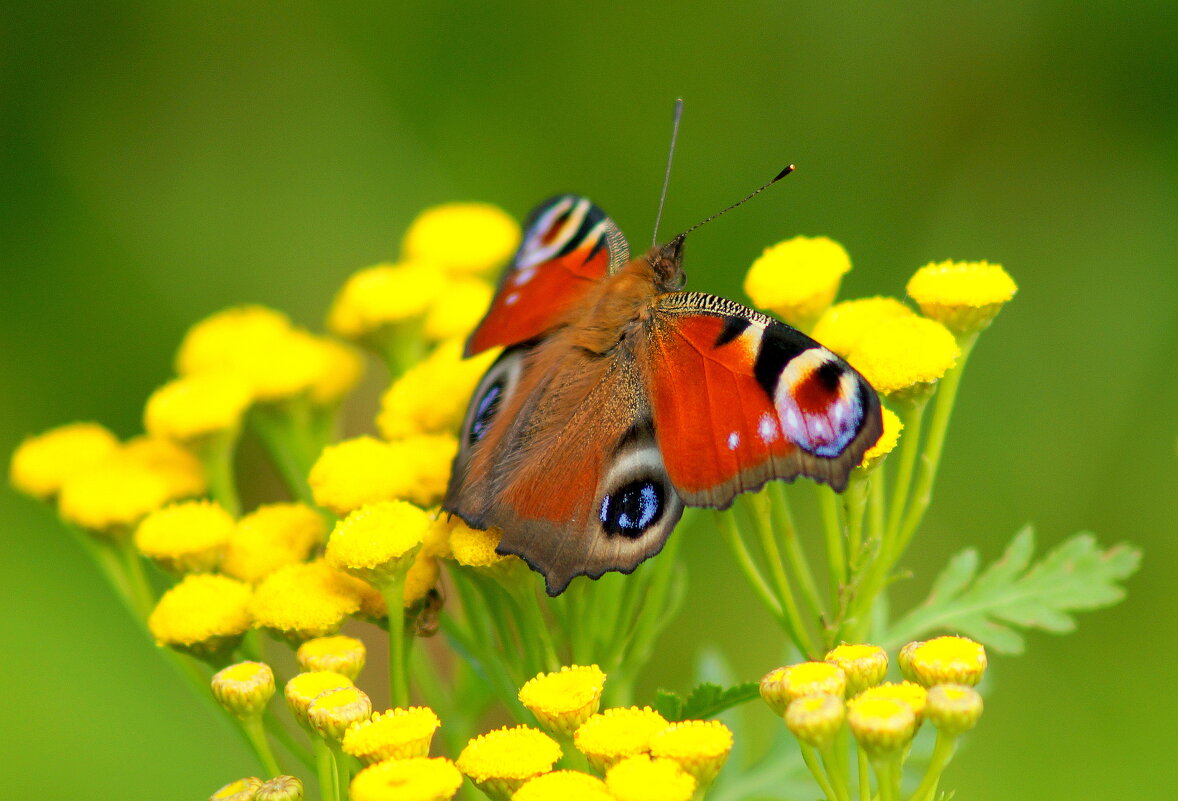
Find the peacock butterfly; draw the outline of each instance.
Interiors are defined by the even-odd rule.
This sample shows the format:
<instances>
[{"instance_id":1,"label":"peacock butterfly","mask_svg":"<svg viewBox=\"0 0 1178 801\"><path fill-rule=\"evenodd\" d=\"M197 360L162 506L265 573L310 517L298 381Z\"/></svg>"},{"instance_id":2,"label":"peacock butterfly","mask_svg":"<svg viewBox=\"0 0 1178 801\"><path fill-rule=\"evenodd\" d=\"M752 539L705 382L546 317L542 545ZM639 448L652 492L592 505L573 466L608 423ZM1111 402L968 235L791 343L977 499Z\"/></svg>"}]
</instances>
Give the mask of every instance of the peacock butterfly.
<instances>
[{"instance_id":1,"label":"peacock butterfly","mask_svg":"<svg viewBox=\"0 0 1178 801\"><path fill-rule=\"evenodd\" d=\"M499 553L518 555L545 577L548 594L559 595L575 576L629 571L660 550L687 505L727 508L738 493L756 490L770 480L807 476L842 491L850 473L883 430L878 396L861 375L839 357L796 329L733 301L705 293L682 291L684 233L632 260L623 234L601 209L584 197L563 194L542 204L530 215L520 248L502 278L491 307L466 344L467 357L499 345L506 348L478 384L466 414L443 508L473 527L502 529Z\"/></svg>"}]
</instances>

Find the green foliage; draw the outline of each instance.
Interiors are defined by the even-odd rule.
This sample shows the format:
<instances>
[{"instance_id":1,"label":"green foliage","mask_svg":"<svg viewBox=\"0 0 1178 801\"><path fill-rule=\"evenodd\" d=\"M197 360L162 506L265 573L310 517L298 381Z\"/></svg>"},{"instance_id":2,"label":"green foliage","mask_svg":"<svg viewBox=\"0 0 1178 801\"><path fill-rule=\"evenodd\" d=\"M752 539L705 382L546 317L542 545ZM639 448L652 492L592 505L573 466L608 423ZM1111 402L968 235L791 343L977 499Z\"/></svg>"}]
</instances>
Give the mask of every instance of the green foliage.
<instances>
[{"instance_id":1,"label":"green foliage","mask_svg":"<svg viewBox=\"0 0 1178 801\"><path fill-rule=\"evenodd\" d=\"M1029 525L1016 534L1001 558L978 575L979 555L973 547L956 554L938 576L926 601L892 624L881 644L890 648L939 630L948 630L976 639L999 653L1018 654L1024 650L1024 638L1016 629L1041 629L1056 633L1070 632L1076 626L1070 612L1105 607L1119 602L1125 595L1120 583L1138 570L1141 551L1123 543L1102 551L1091 532L1075 534L1033 565L1034 531Z\"/></svg>"},{"instance_id":2,"label":"green foliage","mask_svg":"<svg viewBox=\"0 0 1178 801\"><path fill-rule=\"evenodd\" d=\"M710 718L728 709L759 697L759 685L755 682L746 682L726 688L714 683L706 682L695 687L686 699L676 693L666 690L658 690L653 707L669 721L694 720Z\"/></svg>"}]
</instances>

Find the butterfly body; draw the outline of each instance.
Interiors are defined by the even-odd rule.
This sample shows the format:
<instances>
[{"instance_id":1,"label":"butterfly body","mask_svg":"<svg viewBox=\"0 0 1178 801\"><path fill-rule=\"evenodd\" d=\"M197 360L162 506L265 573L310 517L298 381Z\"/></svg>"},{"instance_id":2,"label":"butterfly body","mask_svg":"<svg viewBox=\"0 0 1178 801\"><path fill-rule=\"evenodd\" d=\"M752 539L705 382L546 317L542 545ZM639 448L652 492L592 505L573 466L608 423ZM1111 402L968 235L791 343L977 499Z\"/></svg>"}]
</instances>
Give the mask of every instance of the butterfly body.
<instances>
[{"instance_id":1,"label":"butterfly body","mask_svg":"<svg viewBox=\"0 0 1178 801\"><path fill-rule=\"evenodd\" d=\"M862 377L832 353L793 329L732 301L699 292L683 292L682 237L630 261L624 239L602 211L581 197L561 196L541 205L531 218L519 253L504 277L490 311L468 343L468 354L499 344L507 347L474 392L443 508L477 528L501 528L500 552L517 554L545 576L549 593L559 594L576 575L599 576L610 569L628 572L660 549L687 504L727 508L737 493L756 489L771 479L807 475L841 489L850 471L881 432L878 399Z\"/></svg>"}]
</instances>

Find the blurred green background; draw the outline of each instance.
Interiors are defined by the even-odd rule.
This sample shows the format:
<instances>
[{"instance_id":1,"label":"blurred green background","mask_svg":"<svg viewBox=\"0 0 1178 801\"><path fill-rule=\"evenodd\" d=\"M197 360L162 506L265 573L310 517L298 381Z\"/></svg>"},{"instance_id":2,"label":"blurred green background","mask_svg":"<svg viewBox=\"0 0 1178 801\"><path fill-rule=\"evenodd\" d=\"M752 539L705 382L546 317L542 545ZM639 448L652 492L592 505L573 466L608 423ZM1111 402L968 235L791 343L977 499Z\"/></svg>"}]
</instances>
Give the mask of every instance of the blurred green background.
<instances>
[{"instance_id":1,"label":"blurred green background","mask_svg":"<svg viewBox=\"0 0 1178 801\"><path fill-rule=\"evenodd\" d=\"M1083 528L1145 547L1145 561L1123 606L1081 616L1078 633L1066 637L1032 634L1025 658L994 658L986 717L946 781L962 798L1123 798L1146 794L1172 759L1176 537L1178 403L1178 29L1172 3L991 2L906 4L469 2L395 3L108 2L6 3L0 17L0 452L8 454L24 435L75 419L100 419L124 437L139 432L142 399L169 376L174 347L190 322L233 302L269 303L318 329L332 294L351 270L395 256L405 225L426 204L467 199L493 201L519 216L557 190L590 195L642 246L648 241L662 173L672 99L687 98L664 232L689 226L795 162L799 172L757 201L692 236L687 263L691 287L738 297L741 274L762 247L796 233L831 235L845 244L856 263L842 294L900 293L911 270L931 260L985 258L1005 264L1021 292L979 344L966 376L933 510L908 562L917 575L898 595L914 600L951 553L973 543L991 560L1020 525L1033 520L1044 548ZM5 794L14 798L200 798L254 768L230 730L195 701L123 613L92 568L42 508L3 489L0 577ZM709 530L697 528L684 549L692 563L692 602L667 639L662 684L683 687L680 657L716 640L750 678L777 664L780 644Z\"/></svg>"}]
</instances>

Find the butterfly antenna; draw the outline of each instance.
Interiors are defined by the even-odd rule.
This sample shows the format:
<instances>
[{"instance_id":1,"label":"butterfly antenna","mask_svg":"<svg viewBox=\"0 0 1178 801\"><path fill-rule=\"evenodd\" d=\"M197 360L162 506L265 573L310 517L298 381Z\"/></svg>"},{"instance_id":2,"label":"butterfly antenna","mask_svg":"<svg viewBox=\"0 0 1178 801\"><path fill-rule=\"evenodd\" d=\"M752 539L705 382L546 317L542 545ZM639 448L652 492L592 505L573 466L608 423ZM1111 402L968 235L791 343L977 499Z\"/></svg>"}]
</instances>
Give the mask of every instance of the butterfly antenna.
<instances>
[{"instance_id":1,"label":"butterfly antenna","mask_svg":"<svg viewBox=\"0 0 1178 801\"><path fill-rule=\"evenodd\" d=\"M652 247L658 246L658 232L669 183L672 163L684 102L682 98L676 98L673 114L673 126L664 179L655 221Z\"/></svg>"},{"instance_id":2,"label":"butterfly antenna","mask_svg":"<svg viewBox=\"0 0 1178 801\"><path fill-rule=\"evenodd\" d=\"M741 205L776 183L788 175L795 169L794 165L790 164L783 169L771 180L758 188L740 200L694 225L677 236L675 240L681 240L694 231L717 218Z\"/></svg>"}]
</instances>

